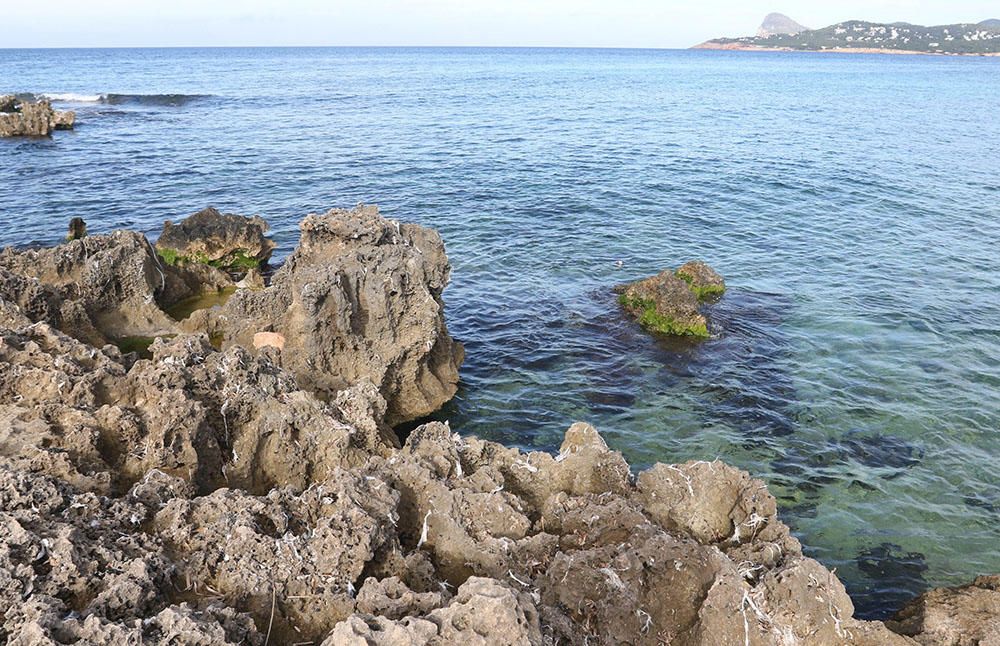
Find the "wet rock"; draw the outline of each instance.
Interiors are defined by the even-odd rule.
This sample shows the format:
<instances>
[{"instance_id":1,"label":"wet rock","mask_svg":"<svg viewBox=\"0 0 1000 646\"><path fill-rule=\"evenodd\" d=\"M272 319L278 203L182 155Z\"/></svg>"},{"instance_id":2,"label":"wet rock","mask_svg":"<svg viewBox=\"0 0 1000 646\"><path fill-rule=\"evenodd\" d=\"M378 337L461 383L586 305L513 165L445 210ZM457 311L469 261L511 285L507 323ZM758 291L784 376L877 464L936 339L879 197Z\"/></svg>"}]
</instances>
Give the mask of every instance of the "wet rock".
<instances>
[{"instance_id":1,"label":"wet rock","mask_svg":"<svg viewBox=\"0 0 1000 646\"><path fill-rule=\"evenodd\" d=\"M690 261L679 267L675 274L687 283L696 296L701 300L711 297L722 295L725 291L725 283L723 277L707 264L701 261Z\"/></svg>"},{"instance_id":2,"label":"wet rock","mask_svg":"<svg viewBox=\"0 0 1000 646\"><path fill-rule=\"evenodd\" d=\"M157 252L170 265L198 263L210 265L234 273L242 275L253 269L257 269L268 261L275 246L273 242L265 237L269 225L261 218L219 213L215 208L209 207L190 216L176 224L166 221L156 245Z\"/></svg>"},{"instance_id":3,"label":"wet rock","mask_svg":"<svg viewBox=\"0 0 1000 646\"><path fill-rule=\"evenodd\" d=\"M923 646L991 646L1000 644L1000 576L982 576L969 585L936 589L922 595L902 609L893 619L887 622L888 627L899 634L912 637Z\"/></svg>"},{"instance_id":4,"label":"wet rock","mask_svg":"<svg viewBox=\"0 0 1000 646\"><path fill-rule=\"evenodd\" d=\"M451 270L439 234L420 226L389 221L380 216L376 207L364 206L350 211L334 210L324 215L309 215L300 225L302 235L299 246L272 278L269 286L261 291L240 291L229 300L213 324L224 330L227 345L238 344L251 349L255 334L264 331L280 334L286 339L280 365L295 374L300 384L326 399L364 378L376 384L387 403L386 423L393 425L426 416L448 401L457 390L458 369L463 357L463 347L449 336L444 320L442 294Z\"/></svg>"},{"instance_id":5,"label":"wet rock","mask_svg":"<svg viewBox=\"0 0 1000 646\"><path fill-rule=\"evenodd\" d=\"M58 112L52 109L50 102L46 100L32 101L23 101L12 95L0 96L0 137L27 136L49 136L55 129L70 129L74 126L75 112Z\"/></svg>"},{"instance_id":6,"label":"wet rock","mask_svg":"<svg viewBox=\"0 0 1000 646\"><path fill-rule=\"evenodd\" d=\"M619 301L625 312L634 318L647 330L665 335L704 337L708 337L707 319L699 310L698 298L691 290L686 282L671 271L664 271L657 275L618 287Z\"/></svg>"}]
</instances>

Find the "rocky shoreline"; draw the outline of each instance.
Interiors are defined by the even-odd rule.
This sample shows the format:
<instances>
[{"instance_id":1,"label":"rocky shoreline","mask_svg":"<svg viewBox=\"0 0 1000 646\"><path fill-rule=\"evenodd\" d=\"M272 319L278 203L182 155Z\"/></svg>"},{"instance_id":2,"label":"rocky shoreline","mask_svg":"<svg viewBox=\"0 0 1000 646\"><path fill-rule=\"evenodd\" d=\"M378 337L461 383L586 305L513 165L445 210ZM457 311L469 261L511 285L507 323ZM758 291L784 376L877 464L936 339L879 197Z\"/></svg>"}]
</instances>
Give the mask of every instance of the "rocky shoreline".
<instances>
[{"instance_id":1,"label":"rocky shoreline","mask_svg":"<svg viewBox=\"0 0 1000 646\"><path fill-rule=\"evenodd\" d=\"M821 53L863 54L910 55L933 56L966 57L1000 57L1000 53L989 52L979 53L934 52L881 48L839 47L820 49L806 49L787 47L773 47L749 45L736 42L723 42L707 41L690 48L696 50L761 52L798 52Z\"/></svg>"},{"instance_id":2,"label":"rocky shoreline","mask_svg":"<svg viewBox=\"0 0 1000 646\"><path fill-rule=\"evenodd\" d=\"M299 247L273 275L263 277L270 251L262 222L205 211L155 247L139 233L87 236L50 249L0 252L0 644L642 644L716 645L813 644L987 644L1000 637L1000 584L986 576L965 589L928 592L888 624L855 620L851 601L836 575L806 556L783 522L764 483L720 462L661 463L636 475L593 427L581 422L568 429L559 453L525 452L453 433L446 423L423 423L401 442L391 427L435 411L455 394L464 349L448 335L441 296L451 273L441 236L427 228L385 220L373 206L306 217ZM208 292L219 305L174 318L167 312ZM126 351L135 338L148 340L141 352Z\"/></svg>"}]
</instances>

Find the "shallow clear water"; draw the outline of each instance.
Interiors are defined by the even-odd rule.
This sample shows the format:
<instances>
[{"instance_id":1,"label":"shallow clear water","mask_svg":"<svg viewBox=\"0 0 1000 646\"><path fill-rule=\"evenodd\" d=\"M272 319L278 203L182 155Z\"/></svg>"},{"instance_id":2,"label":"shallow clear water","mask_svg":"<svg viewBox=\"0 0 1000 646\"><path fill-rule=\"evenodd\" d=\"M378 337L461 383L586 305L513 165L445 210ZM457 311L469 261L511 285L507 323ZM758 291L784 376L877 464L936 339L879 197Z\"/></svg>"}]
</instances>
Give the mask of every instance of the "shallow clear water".
<instances>
[{"instance_id":1,"label":"shallow clear water","mask_svg":"<svg viewBox=\"0 0 1000 646\"><path fill-rule=\"evenodd\" d=\"M864 616L881 616L926 586L964 582L976 574L1000 571L1000 481L996 476L1000 418L1000 59L616 50L205 49L177 50L0 51L0 91L119 95L78 105L79 128L47 140L0 141L0 244L56 241L73 215L85 217L92 233L128 226L156 235L164 219L177 219L208 205L268 218L282 255L293 249L302 215L362 201L378 203L386 215L439 228L455 268L447 299L449 327L468 347L460 395L442 413L458 430L530 448L555 448L571 421L590 420L637 468L655 462L719 457L766 478L805 547L846 581ZM654 340L620 317L610 287L693 258L707 259L726 276L731 290L713 312L715 338L695 347Z\"/></svg>"}]
</instances>

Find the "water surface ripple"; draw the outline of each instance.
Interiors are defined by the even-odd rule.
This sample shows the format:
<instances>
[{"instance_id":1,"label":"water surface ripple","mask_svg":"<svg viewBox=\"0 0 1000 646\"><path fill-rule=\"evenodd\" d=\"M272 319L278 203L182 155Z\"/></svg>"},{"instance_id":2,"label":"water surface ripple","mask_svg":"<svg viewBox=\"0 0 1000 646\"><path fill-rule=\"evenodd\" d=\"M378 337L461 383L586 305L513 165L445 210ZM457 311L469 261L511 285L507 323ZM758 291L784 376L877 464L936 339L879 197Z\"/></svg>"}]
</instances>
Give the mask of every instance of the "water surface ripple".
<instances>
[{"instance_id":1,"label":"water surface ripple","mask_svg":"<svg viewBox=\"0 0 1000 646\"><path fill-rule=\"evenodd\" d=\"M719 457L767 479L805 548L846 581L863 616L883 616L927 586L965 582L975 574L1000 572L1000 484L996 475L1000 420L1000 131L1000 59L602 50L335 49L0 50L0 90L51 94L79 112L79 128L51 139L0 141L0 243L55 242L72 216L84 216L94 233L128 226L155 236L164 219L181 217L207 205L268 218L282 255L293 249L301 216L333 206L375 201L387 215L437 227L446 241L455 272L446 295L450 328L469 350L459 395L442 413L460 431L529 448L553 449L574 420L592 421L633 464ZM707 259L725 275L732 289L714 311L715 338L695 348L651 339L620 316L609 287L693 258Z\"/></svg>"}]
</instances>

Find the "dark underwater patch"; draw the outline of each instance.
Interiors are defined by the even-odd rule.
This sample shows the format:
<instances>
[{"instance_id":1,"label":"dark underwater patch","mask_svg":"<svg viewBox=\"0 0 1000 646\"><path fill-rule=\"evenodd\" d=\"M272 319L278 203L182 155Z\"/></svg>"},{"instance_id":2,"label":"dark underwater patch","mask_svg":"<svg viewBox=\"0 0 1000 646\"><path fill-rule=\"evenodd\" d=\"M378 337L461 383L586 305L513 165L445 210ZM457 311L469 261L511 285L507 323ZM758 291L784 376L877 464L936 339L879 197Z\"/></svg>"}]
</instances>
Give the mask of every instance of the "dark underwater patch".
<instances>
[{"instance_id":1,"label":"dark underwater patch","mask_svg":"<svg viewBox=\"0 0 1000 646\"><path fill-rule=\"evenodd\" d=\"M924 456L924 448L897 436L878 433L867 434L859 430L851 431L834 443L837 448L845 458L872 468L892 469L896 472L881 476L888 479L897 476L904 470L919 464Z\"/></svg>"},{"instance_id":2,"label":"dark underwater patch","mask_svg":"<svg viewBox=\"0 0 1000 646\"><path fill-rule=\"evenodd\" d=\"M847 586L856 608L855 617L868 620L883 620L892 616L908 602L928 589L928 584L924 578L924 574L928 569L924 555L918 552L904 552L901 546L891 543L885 542L877 546L864 550L857 555L856 562L858 569L868 581Z\"/></svg>"}]
</instances>

